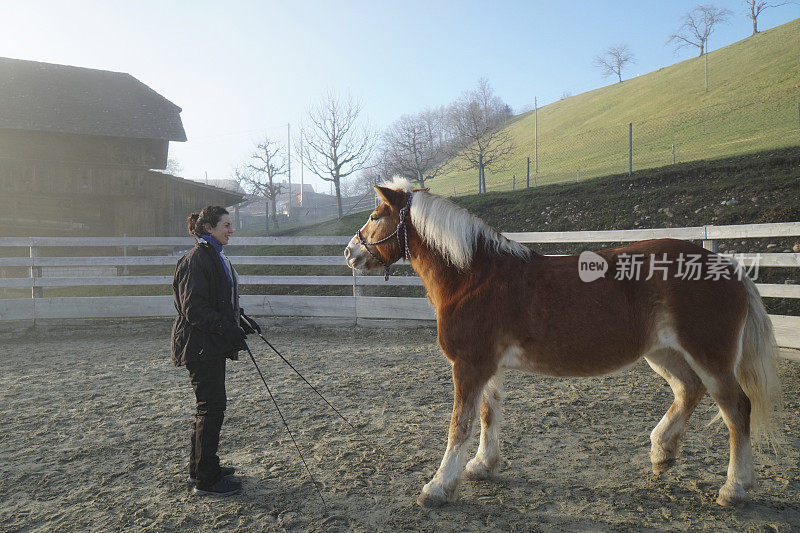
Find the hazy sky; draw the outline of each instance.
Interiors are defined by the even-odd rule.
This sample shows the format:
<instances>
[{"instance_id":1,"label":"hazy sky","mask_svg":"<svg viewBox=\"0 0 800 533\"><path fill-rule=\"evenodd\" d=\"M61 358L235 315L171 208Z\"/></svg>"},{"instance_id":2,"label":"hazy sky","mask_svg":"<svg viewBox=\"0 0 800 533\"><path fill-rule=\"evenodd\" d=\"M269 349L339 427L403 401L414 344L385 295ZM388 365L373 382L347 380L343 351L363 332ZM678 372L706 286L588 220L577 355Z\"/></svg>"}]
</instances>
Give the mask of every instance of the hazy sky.
<instances>
[{"instance_id":1,"label":"hazy sky","mask_svg":"<svg viewBox=\"0 0 800 533\"><path fill-rule=\"evenodd\" d=\"M189 141L170 145L170 155L182 164L184 177L195 179L229 177L234 167L246 160L256 141L266 135L285 140L287 122L295 129L308 107L327 89L351 93L362 101L365 114L374 127L383 128L403 114L449 103L485 76L498 94L517 112L530 108L536 95L540 104L555 101L566 91L575 94L614 82L592 67L592 58L606 47L625 41L638 59L629 75L643 74L697 54L688 48L676 53L664 43L679 26L681 16L700 0L537 1L294 1L157 1L143 0L71 1L0 0L0 56L128 72L182 108L182 117ZM729 24L720 27L709 41L712 50L749 36L752 31L741 0L707 0L734 13ZM794 4L766 10L759 19L760 30L770 28L800 16L800 6ZM305 171L306 182L313 181L319 191L328 187ZM293 157L293 181L299 181L298 160Z\"/></svg>"}]
</instances>

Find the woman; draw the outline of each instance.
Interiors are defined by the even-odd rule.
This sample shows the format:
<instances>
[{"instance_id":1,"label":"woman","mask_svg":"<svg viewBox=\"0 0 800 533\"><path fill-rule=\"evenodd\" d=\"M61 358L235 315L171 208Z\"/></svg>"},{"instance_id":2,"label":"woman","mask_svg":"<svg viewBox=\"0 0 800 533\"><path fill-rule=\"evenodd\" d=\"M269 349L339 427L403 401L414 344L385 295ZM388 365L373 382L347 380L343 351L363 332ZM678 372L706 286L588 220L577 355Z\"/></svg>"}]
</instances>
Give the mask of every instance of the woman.
<instances>
[{"instance_id":1,"label":"woman","mask_svg":"<svg viewBox=\"0 0 800 533\"><path fill-rule=\"evenodd\" d=\"M238 360L238 350L246 349L246 332L254 332L247 326L240 327L240 313L236 272L222 250L234 231L229 212L220 206L208 206L199 213L192 213L187 219L189 233L196 237L196 246L178 260L173 283L174 302L177 312L172 333L172 352L174 365L187 367L195 394L197 407L191 439L189 481L195 484L193 491L197 494L231 495L241 490L241 482L231 478L235 468L221 466L217 454L220 432L226 407L225 372L226 359Z\"/></svg>"}]
</instances>

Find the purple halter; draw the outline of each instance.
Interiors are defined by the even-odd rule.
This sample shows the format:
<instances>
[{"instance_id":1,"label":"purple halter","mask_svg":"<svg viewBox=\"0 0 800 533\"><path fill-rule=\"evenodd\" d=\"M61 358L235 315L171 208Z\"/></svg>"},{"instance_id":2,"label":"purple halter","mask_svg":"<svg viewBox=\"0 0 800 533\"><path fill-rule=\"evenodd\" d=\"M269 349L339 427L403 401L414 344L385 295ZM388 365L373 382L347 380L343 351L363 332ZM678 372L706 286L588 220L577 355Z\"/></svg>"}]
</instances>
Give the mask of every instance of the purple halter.
<instances>
[{"instance_id":1,"label":"purple halter","mask_svg":"<svg viewBox=\"0 0 800 533\"><path fill-rule=\"evenodd\" d=\"M368 246L380 244L389 240L393 237L397 235L398 246L403 252L403 259L410 259L411 255L408 246L408 241L406 221L406 216L409 215L413 195L412 191L405 205L399 212L399 222L394 232L387 236L379 240L372 242L367 242L362 235L360 228L356 234L360 243L373 258L385 268L384 280L388 281L390 273L390 265L386 263L378 256L371 251ZM403 241L401 244L401 231L403 236Z\"/></svg>"}]
</instances>

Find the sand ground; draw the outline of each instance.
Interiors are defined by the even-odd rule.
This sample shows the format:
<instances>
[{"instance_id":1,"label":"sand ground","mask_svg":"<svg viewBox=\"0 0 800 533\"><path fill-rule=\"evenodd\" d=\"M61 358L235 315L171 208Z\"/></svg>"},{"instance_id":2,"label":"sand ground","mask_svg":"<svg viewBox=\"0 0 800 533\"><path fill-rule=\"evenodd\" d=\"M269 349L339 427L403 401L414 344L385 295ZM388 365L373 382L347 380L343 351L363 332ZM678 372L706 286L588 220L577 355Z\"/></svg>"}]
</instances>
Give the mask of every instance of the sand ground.
<instances>
[{"instance_id":1,"label":"sand ground","mask_svg":"<svg viewBox=\"0 0 800 533\"><path fill-rule=\"evenodd\" d=\"M746 507L723 510L713 502L725 476L728 452L727 433L722 423L706 426L716 410L707 396L696 412L678 464L659 479L651 474L648 456L649 433L672 401L669 387L642 362L623 374L587 379L556 379L513 372L506 373L505 423L501 438L506 464L492 480L463 482L458 501L436 510L421 509L414 502L422 486L435 471L444 450L452 400L451 368L438 349L432 329L388 330L341 328L271 328L270 339L375 445L365 442L318 400L257 338L250 342L320 486L329 510L325 517L321 503L248 358L228 365L228 409L221 442L221 458L239 469L245 492L230 498L193 497L186 479L189 434L194 405L186 369L171 366L168 324L161 322L131 327L59 328L0 337L3 368L0 377L0 530L49 531L178 531L222 529L242 531L321 530L388 531L621 531L680 530L787 531L800 529L800 362L782 361L780 367L785 399L784 424L788 443L781 456L756 454L757 484Z\"/></svg>"}]
</instances>

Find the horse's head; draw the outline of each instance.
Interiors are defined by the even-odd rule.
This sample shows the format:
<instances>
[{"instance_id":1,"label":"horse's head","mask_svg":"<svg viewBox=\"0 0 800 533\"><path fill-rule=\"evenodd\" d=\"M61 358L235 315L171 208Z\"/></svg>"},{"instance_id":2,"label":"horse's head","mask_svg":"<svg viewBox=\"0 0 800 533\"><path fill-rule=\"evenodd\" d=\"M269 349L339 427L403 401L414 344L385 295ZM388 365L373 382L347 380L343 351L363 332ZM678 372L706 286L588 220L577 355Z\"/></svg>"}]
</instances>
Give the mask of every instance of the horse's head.
<instances>
[{"instance_id":1,"label":"horse's head","mask_svg":"<svg viewBox=\"0 0 800 533\"><path fill-rule=\"evenodd\" d=\"M374 186L375 190L382 201L370 215L368 220L351 240L345 249L344 253L348 266L354 269L370 271L384 269L387 277L389 266L407 255L407 235L406 224L409 219L411 200L413 193L381 186Z\"/></svg>"}]
</instances>

